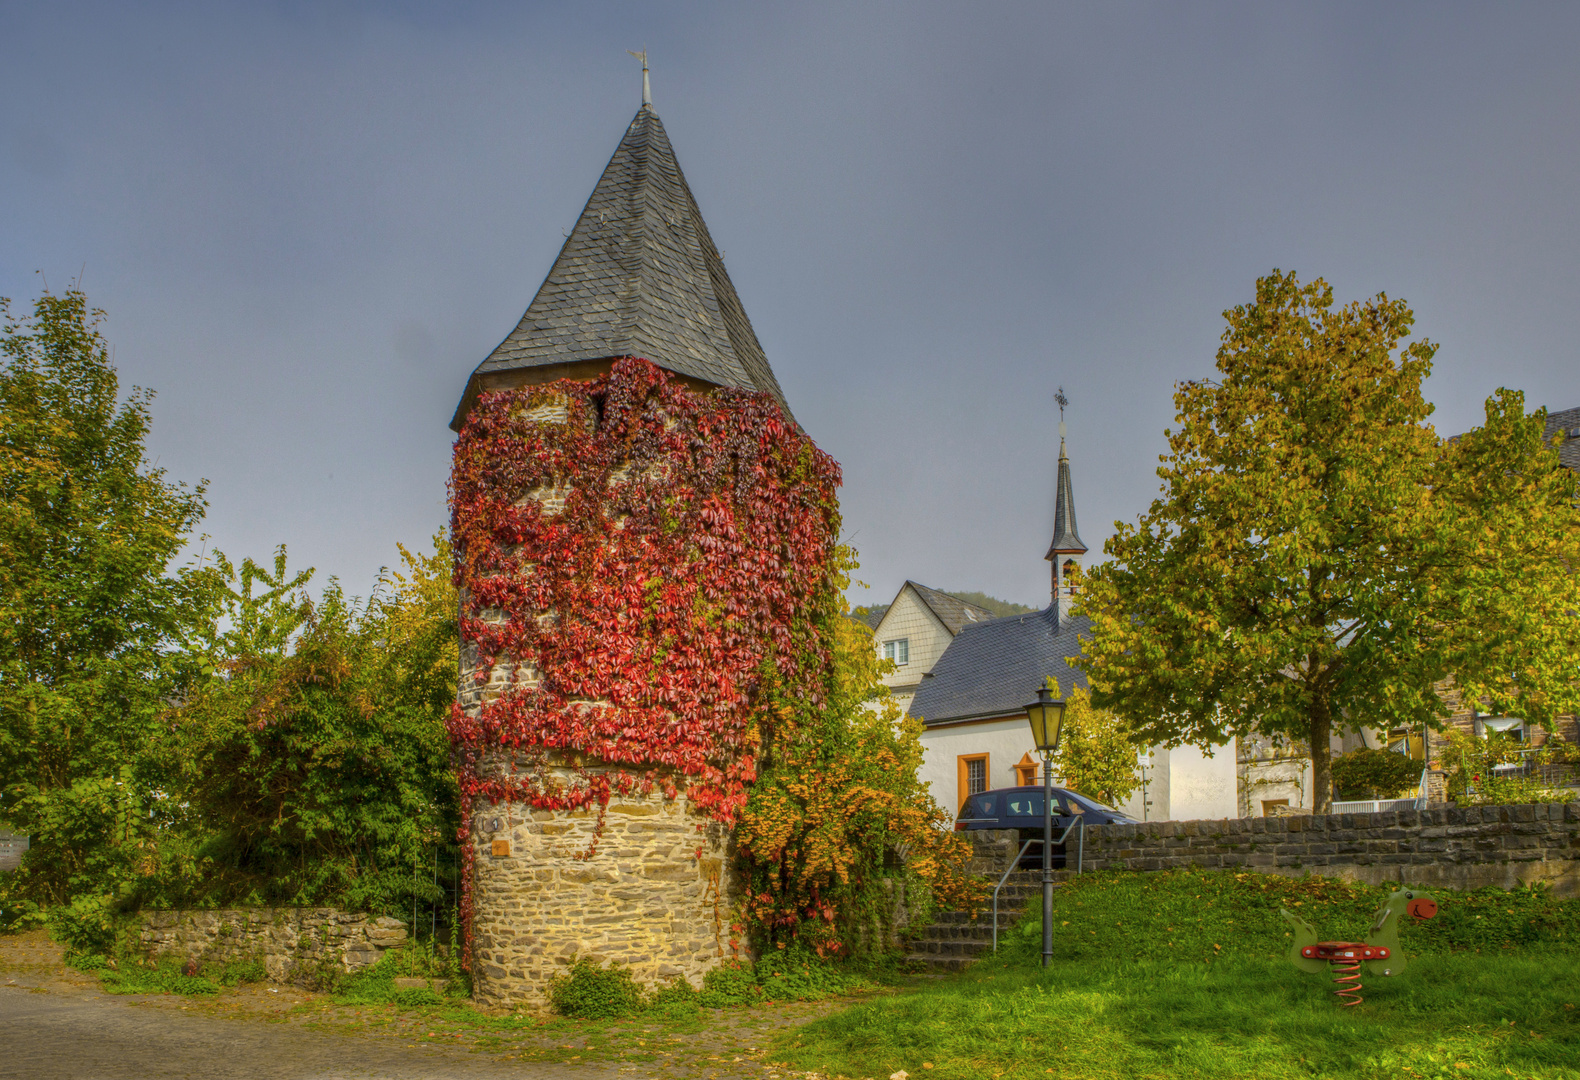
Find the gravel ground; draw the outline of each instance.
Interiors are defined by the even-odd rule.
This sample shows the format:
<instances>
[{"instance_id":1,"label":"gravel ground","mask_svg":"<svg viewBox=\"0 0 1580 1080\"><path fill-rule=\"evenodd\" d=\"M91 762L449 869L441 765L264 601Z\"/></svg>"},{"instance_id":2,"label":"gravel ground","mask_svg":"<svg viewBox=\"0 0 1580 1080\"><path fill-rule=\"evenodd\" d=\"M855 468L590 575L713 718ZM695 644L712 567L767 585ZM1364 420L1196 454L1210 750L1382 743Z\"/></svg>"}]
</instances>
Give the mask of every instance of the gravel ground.
<instances>
[{"instance_id":1,"label":"gravel ground","mask_svg":"<svg viewBox=\"0 0 1580 1080\"><path fill-rule=\"evenodd\" d=\"M391 1007L337 1006L325 996L286 986L249 985L209 996L107 995L95 979L64 966L59 948L41 931L0 937L0 1077L39 1080L133 1080L198 1077L220 1080L329 1080L333 1078L591 1080L791 1080L796 1074L773 1064L764 1048L777 1033L847 1004L833 1001L703 1013L694 1020L669 1023L642 1020L609 1024L517 1017L491 1018L467 1008L404 1010Z\"/></svg>"}]
</instances>

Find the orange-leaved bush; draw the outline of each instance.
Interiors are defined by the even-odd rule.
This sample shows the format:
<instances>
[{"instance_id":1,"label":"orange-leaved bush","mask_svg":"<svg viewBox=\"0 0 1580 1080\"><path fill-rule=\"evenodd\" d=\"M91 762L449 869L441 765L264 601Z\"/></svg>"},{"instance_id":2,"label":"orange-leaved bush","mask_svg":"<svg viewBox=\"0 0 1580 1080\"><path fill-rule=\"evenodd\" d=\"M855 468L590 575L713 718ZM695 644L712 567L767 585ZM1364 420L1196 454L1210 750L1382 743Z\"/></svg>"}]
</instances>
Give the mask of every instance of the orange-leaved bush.
<instances>
[{"instance_id":1,"label":"orange-leaved bush","mask_svg":"<svg viewBox=\"0 0 1580 1080\"><path fill-rule=\"evenodd\" d=\"M882 937L905 928L893 924L901 887L910 920L925 919L936 906L970 909L980 901L984 887L966 870L972 847L964 837L950 830L950 817L935 803L917 773L922 759L920 719L903 717L879 680L880 666L869 629L841 614L827 624L832 654L825 695L816 704L785 701L777 739L765 750L764 772L754 785L735 834L744 881L743 928L759 949L801 941L826 954L847 954L862 948L882 948ZM840 549L845 563L851 565L849 549Z\"/></svg>"}]
</instances>

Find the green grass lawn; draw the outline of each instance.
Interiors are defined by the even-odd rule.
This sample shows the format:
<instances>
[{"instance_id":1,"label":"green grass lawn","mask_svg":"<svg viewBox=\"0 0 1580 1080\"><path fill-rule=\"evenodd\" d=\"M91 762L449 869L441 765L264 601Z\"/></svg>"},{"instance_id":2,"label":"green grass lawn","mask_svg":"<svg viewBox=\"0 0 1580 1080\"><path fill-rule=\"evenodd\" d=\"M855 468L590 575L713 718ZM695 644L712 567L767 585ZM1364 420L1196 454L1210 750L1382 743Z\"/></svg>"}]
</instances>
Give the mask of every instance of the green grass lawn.
<instances>
[{"instance_id":1,"label":"green grass lawn","mask_svg":"<svg viewBox=\"0 0 1580 1080\"><path fill-rule=\"evenodd\" d=\"M1290 942L1277 908L1287 906L1309 920L1323 938L1359 939L1387 891L1314 878L1295 880L1252 874L1183 872L1153 875L1092 875L1056 893L1055 963L1040 970L1040 918L1030 918L1010 933L1000 952L956 979L861 1003L782 1037L773 1049L775 1059L833 1076L884 1078L903 1070L915 1080L1046 1078L1518 1077L1580 1078L1580 901L1558 901L1545 891L1432 892L1442 906L1439 918L1404 928L1407 972L1392 978L1364 976L1363 1005L1340 1008L1325 974L1302 974L1282 957Z\"/></svg>"}]
</instances>

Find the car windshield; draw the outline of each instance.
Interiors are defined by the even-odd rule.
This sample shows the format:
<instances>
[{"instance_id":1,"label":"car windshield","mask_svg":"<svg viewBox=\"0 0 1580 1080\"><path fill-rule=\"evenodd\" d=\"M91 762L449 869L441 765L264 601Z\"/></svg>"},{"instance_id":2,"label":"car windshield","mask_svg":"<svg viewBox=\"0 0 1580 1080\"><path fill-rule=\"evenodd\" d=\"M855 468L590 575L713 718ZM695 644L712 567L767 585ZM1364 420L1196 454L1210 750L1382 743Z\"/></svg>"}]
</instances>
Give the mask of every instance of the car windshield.
<instances>
[{"instance_id":1,"label":"car windshield","mask_svg":"<svg viewBox=\"0 0 1580 1080\"><path fill-rule=\"evenodd\" d=\"M1066 797L1078 813L1090 810L1110 814L1118 814L1117 810L1082 795L1072 792L1067 792Z\"/></svg>"}]
</instances>

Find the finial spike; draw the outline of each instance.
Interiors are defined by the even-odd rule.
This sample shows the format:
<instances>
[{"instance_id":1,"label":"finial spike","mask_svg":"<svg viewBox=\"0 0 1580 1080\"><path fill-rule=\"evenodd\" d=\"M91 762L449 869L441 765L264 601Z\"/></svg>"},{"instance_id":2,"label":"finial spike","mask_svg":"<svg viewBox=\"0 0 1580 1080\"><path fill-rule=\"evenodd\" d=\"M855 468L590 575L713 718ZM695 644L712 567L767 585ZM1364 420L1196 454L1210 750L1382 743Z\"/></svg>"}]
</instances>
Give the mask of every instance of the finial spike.
<instances>
[{"instance_id":1,"label":"finial spike","mask_svg":"<svg viewBox=\"0 0 1580 1080\"><path fill-rule=\"evenodd\" d=\"M647 52L645 45L642 51L627 50L629 54L638 59L642 62L643 80L642 105L646 107L651 107L651 98Z\"/></svg>"},{"instance_id":2,"label":"finial spike","mask_svg":"<svg viewBox=\"0 0 1580 1080\"><path fill-rule=\"evenodd\" d=\"M1064 413L1068 403L1061 384L1056 391L1055 400L1059 407L1060 413L1059 435L1061 440L1060 453L1061 459L1064 455L1064 446L1066 433Z\"/></svg>"}]
</instances>

